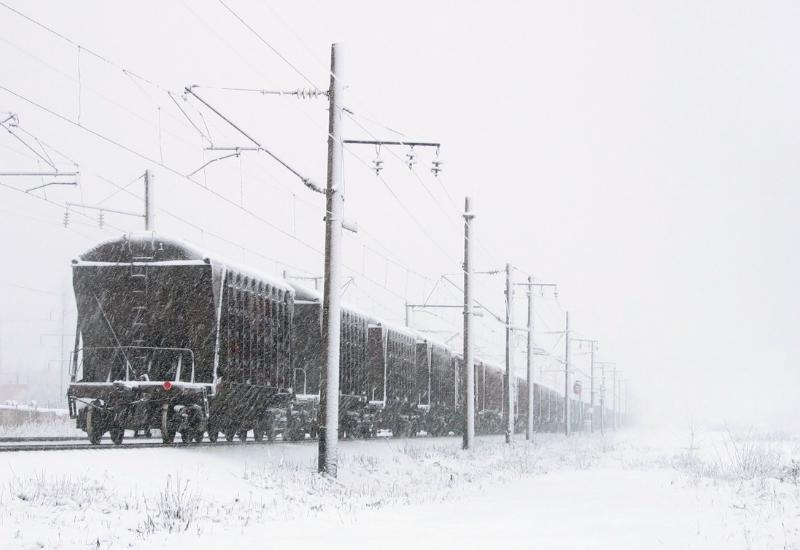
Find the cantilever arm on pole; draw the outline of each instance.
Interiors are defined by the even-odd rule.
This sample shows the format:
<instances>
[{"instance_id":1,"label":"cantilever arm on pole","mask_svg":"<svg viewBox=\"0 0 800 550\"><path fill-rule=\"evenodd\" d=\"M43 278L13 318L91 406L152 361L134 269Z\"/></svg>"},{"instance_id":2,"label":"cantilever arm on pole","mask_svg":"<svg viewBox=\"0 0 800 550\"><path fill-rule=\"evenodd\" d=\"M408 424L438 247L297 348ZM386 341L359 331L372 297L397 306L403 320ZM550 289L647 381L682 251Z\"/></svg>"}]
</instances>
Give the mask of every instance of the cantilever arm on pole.
<instances>
[{"instance_id":1,"label":"cantilever arm on pole","mask_svg":"<svg viewBox=\"0 0 800 550\"><path fill-rule=\"evenodd\" d=\"M212 159L208 161L195 170L185 176L189 178L204 169L211 164L218 161L233 157L237 157L241 154L238 150L234 153L233 153Z\"/></svg>"},{"instance_id":2,"label":"cantilever arm on pole","mask_svg":"<svg viewBox=\"0 0 800 550\"><path fill-rule=\"evenodd\" d=\"M201 97L192 89L196 86L188 86L184 88L186 92L194 97L224 121L257 147L257 150L262 151L268 155L300 179L305 186L318 193L325 194L324 189L309 178L302 174L265 147L227 117Z\"/></svg>"}]
</instances>

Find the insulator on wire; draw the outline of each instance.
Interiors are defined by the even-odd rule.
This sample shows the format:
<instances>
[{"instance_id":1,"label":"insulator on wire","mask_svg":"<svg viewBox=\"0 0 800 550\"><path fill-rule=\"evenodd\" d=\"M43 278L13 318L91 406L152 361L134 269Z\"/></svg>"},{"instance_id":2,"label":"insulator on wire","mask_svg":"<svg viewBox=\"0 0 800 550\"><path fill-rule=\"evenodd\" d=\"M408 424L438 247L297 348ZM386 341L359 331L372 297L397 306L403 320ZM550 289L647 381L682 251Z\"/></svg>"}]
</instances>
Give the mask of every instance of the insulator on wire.
<instances>
[{"instance_id":1,"label":"insulator on wire","mask_svg":"<svg viewBox=\"0 0 800 550\"><path fill-rule=\"evenodd\" d=\"M437 159L436 159L432 161L432 164L431 171L436 178L442 170L443 161L441 161Z\"/></svg>"},{"instance_id":2,"label":"insulator on wire","mask_svg":"<svg viewBox=\"0 0 800 550\"><path fill-rule=\"evenodd\" d=\"M372 162L372 168L375 172L378 177L383 169L385 167L383 166L384 162L381 158L381 148L380 144L376 144L376 158Z\"/></svg>"},{"instance_id":3,"label":"insulator on wire","mask_svg":"<svg viewBox=\"0 0 800 550\"><path fill-rule=\"evenodd\" d=\"M70 215L69 210L70 209L66 209L64 213L63 220L63 224L65 228L68 228Z\"/></svg>"},{"instance_id":4,"label":"insulator on wire","mask_svg":"<svg viewBox=\"0 0 800 550\"><path fill-rule=\"evenodd\" d=\"M101 210L100 209L98 216L98 224L100 229L103 229L104 227L104 212Z\"/></svg>"},{"instance_id":5,"label":"insulator on wire","mask_svg":"<svg viewBox=\"0 0 800 550\"><path fill-rule=\"evenodd\" d=\"M413 146L411 146L408 153L406 153L407 162L406 160L406 162L409 168L409 170L413 170L413 166L416 162L416 154L415 154Z\"/></svg>"},{"instance_id":6,"label":"insulator on wire","mask_svg":"<svg viewBox=\"0 0 800 550\"><path fill-rule=\"evenodd\" d=\"M301 89L297 89L290 93L294 95L299 99L310 99L318 97L322 95L326 95L326 93L318 89L312 89L305 88Z\"/></svg>"}]
</instances>

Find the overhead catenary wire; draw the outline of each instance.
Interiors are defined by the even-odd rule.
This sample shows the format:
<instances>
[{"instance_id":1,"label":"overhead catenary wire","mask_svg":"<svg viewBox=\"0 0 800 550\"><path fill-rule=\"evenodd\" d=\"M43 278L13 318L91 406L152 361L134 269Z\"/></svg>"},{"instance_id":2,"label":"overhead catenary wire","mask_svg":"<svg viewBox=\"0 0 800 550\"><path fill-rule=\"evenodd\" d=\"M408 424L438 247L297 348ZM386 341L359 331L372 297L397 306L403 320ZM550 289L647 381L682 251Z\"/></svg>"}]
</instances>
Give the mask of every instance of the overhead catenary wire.
<instances>
[{"instance_id":1,"label":"overhead catenary wire","mask_svg":"<svg viewBox=\"0 0 800 550\"><path fill-rule=\"evenodd\" d=\"M314 89L318 90L321 88L267 40L241 16L226 3L222 0L217 1L260 41L299 75ZM383 184L390 192L393 197L414 222L423 230L423 234L426 234L425 228L416 218L400 199L399 197L383 178L379 176ZM430 240L448 256L450 256L449 252L434 241ZM355 155L360 161L366 165L361 158Z\"/></svg>"},{"instance_id":2,"label":"overhead catenary wire","mask_svg":"<svg viewBox=\"0 0 800 550\"><path fill-rule=\"evenodd\" d=\"M320 89L319 86L266 39L238 13L222 0L217 1L248 30L253 35L291 68L310 85L315 89ZM430 238L424 228L391 188L385 180L379 175L379 177L392 196L409 216L422 230L423 235L434 243L435 246L444 252L447 257L453 259L446 250ZM432 197L439 208L444 211L440 203L432 194L429 189L420 178L419 174L414 171L415 177L419 180L423 187ZM354 154L349 148L345 147L345 149L352 154L363 164L367 166L365 162L359 156ZM491 252L479 243L479 244L490 256ZM449 215L445 214L445 218L449 219ZM326 71L330 76L330 71L326 69ZM331 76L336 79L336 74ZM370 132L361 126L365 131Z\"/></svg>"},{"instance_id":3,"label":"overhead catenary wire","mask_svg":"<svg viewBox=\"0 0 800 550\"><path fill-rule=\"evenodd\" d=\"M310 85L317 91L320 87L276 48L248 23L234 10L227 4L221 0L218 2L246 28L283 61L288 65ZM400 199L385 179L381 179L384 185L393 197L407 214L420 228L424 236L429 240L447 256L453 259L449 252L437 242L431 239L425 228ZM366 166L366 163L358 156L354 155L360 162ZM353 154L346 146L344 149ZM245 134L246 137L253 139ZM229 45L230 48L236 50Z\"/></svg>"},{"instance_id":4,"label":"overhead catenary wire","mask_svg":"<svg viewBox=\"0 0 800 550\"><path fill-rule=\"evenodd\" d=\"M150 163L161 167L177 176L188 181L225 202L241 210L287 237L318 253L324 254L319 248L300 239L266 219L262 216L209 188L192 179L174 168L115 140L85 125L78 124L76 121L6 87L0 84L0 89L38 108L63 121L73 125L91 134L100 139L118 147Z\"/></svg>"},{"instance_id":5,"label":"overhead catenary wire","mask_svg":"<svg viewBox=\"0 0 800 550\"><path fill-rule=\"evenodd\" d=\"M135 154L139 156L144 158L149 161L171 170L174 172L171 168L162 162L156 161L122 144L117 142L114 140L81 124L79 125L66 117L48 109L29 100L29 98L21 97L21 99L26 100L47 111L54 115L59 117L78 126L82 129L110 142L115 145L121 147L130 153ZM382 285L373 279L364 277L372 283L382 287L387 290L385 286L386 285ZM410 271L413 271L409 267L394 260L391 260L399 265L403 265L404 268ZM14 94L14 92L6 88L2 88L10 93ZM370 248L372 251L380 255L383 255L375 250ZM357 272L359 271L352 268L348 268L353 271ZM196 184L198 183L193 180L189 180ZM304 243L308 246L313 246L306 243ZM424 277L424 275L417 273L419 275ZM315 251L319 252L318 250Z\"/></svg>"},{"instance_id":6,"label":"overhead catenary wire","mask_svg":"<svg viewBox=\"0 0 800 550\"><path fill-rule=\"evenodd\" d=\"M101 61L121 71L126 74L163 91L168 91L157 84L128 69L91 49L75 41L54 29L16 9L5 2L0 0L0 5L10 11L23 18L53 35L71 44L82 51L91 55Z\"/></svg>"},{"instance_id":7,"label":"overhead catenary wire","mask_svg":"<svg viewBox=\"0 0 800 550\"><path fill-rule=\"evenodd\" d=\"M235 11L223 0L218 0L218 2L260 41L272 51L276 55L289 66L309 84L314 90L320 90L320 87L318 86L298 68L290 61L268 41L250 25ZM335 78L336 78L336 75L331 75Z\"/></svg>"},{"instance_id":8,"label":"overhead catenary wire","mask_svg":"<svg viewBox=\"0 0 800 550\"><path fill-rule=\"evenodd\" d=\"M259 151L262 151L268 155L300 179L305 186L318 193L324 194L323 189L309 178L305 176L281 158L268 148L264 146L239 126L223 114L195 92L192 87L186 87L185 91L194 97L228 124L257 147Z\"/></svg>"},{"instance_id":9,"label":"overhead catenary wire","mask_svg":"<svg viewBox=\"0 0 800 550\"><path fill-rule=\"evenodd\" d=\"M67 209L69 207L65 203L61 203L47 198L47 197L29 193L27 193L23 190L12 186L2 182L0 182L0 186L34 199L40 200L58 207L63 210ZM107 230L107 228L112 228L118 231L124 231L123 229L106 223L103 228L98 229ZM88 219L95 219L90 216L82 212L74 211L77 214ZM92 227L97 227L96 225L92 225Z\"/></svg>"},{"instance_id":10,"label":"overhead catenary wire","mask_svg":"<svg viewBox=\"0 0 800 550\"><path fill-rule=\"evenodd\" d=\"M147 82L147 83L155 86L162 89L162 91L164 91L169 94L169 92L168 92L159 86L152 82L147 80L148 79L141 78L142 83L143 82ZM156 162L155 164L159 165L166 168L167 169L171 169L163 162L163 158L161 161L162 162ZM431 242L434 243L435 246L441 250L446 251L446 250L441 247L435 240L431 239ZM181 108L181 111L184 117L191 122L191 120L183 110ZM121 66L116 65L104 58L104 60L110 63L118 68L121 68ZM396 194L394 195L397 201L402 204L402 202ZM416 178L421 180L421 179L418 173L415 172L415 177L418 177ZM198 182L194 181L195 180L190 180L193 184L198 185L199 185ZM174 102L175 102L175 98L170 95L170 99ZM430 192L429 191L423 182L421 182L428 192ZM201 117L203 120L205 125L205 120L201 112ZM6 7L8 7L7 5L1 2L0 3ZM195 128L197 130L200 128L197 128L196 125L192 125L196 127ZM285 59L283 60L288 62L288 60ZM179 104L178 106L177 104L176 106L180 108ZM390 190L391 192L391 189L392 188L388 187ZM222 1L221 3L224 5L225 5ZM206 129L208 130L207 126L206 124ZM129 72L126 72L126 76L127 74ZM203 134L203 132L199 132L202 134ZM15 11L17 10L13 10L11 11ZM421 227L423 230L425 229ZM388 261L392 261L394 260L390 260ZM137 75L136 75L137 77L139 76ZM247 211L246 208L245 211ZM126 69L121 69L124 70ZM366 117L361 117L364 118ZM446 187L445 190L446 192ZM413 220L413 215L412 218ZM381 283L376 283L379 284Z\"/></svg>"}]
</instances>

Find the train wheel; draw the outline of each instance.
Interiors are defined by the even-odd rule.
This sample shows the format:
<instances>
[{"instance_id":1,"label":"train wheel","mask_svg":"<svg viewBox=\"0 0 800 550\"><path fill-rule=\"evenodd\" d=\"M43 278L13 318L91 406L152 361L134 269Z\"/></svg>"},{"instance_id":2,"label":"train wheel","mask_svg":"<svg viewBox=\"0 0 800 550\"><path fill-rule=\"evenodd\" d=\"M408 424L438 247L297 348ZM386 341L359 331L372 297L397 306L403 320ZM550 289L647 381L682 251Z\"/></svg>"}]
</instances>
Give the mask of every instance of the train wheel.
<instances>
[{"instance_id":1,"label":"train wheel","mask_svg":"<svg viewBox=\"0 0 800 550\"><path fill-rule=\"evenodd\" d=\"M230 428L226 429L224 433L226 441L231 442L233 442L236 434L235 430L234 430Z\"/></svg>"},{"instance_id":2,"label":"train wheel","mask_svg":"<svg viewBox=\"0 0 800 550\"><path fill-rule=\"evenodd\" d=\"M244 428L240 430L236 434L241 442L245 442L247 439L249 429Z\"/></svg>"},{"instance_id":3,"label":"train wheel","mask_svg":"<svg viewBox=\"0 0 800 550\"><path fill-rule=\"evenodd\" d=\"M203 439L205 433L201 430L196 430L194 436L194 442L197 443L201 443Z\"/></svg>"},{"instance_id":4,"label":"train wheel","mask_svg":"<svg viewBox=\"0 0 800 550\"><path fill-rule=\"evenodd\" d=\"M217 427L213 425L209 425L208 428L208 437L210 442L215 443L217 442L219 434L219 431Z\"/></svg>"},{"instance_id":5,"label":"train wheel","mask_svg":"<svg viewBox=\"0 0 800 550\"><path fill-rule=\"evenodd\" d=\"M318 433L318 427L317 429L316 425L312 425L310 431L310 435L311 439L317 439L319 434Z\"/></svg>"},{"instance_id":6,"label":"train wheel","mask_svg":"<svg viewBox=\"0 0 800 550\"><path fill-rule=\"evenodd\" d=\"M187 444L193 441L194 439L195 434L193 430L184 430L180 432L181 438L182 443Z\"/></svg>"},{"instance_id":7,"label":"train wheel","mask_svg":"<svg viewBox=\"0 0 800 550\"><path fill-rule=\"evenodd\" d=\"M115 427L110 430L110 435L112 442L116 445L120 445L123 441L125 430L121 427Z\"/></svg>"},{"instance_id":8,"label":"train wheel","mask_svg":"<svg viewBox=\"0 0 800 550\"><path fill-rule=\"evenodd\" d=\"M254 440L259 442L263 440L264 435L264 431L263 428L257 427L256 426L253 430L253 434Z\"/></svg>"},{"instance_id":9,"label":"train wheel","mask_svg":"<svg viewBox=\"0 0 800 550\"><path fill-rule=\"evenodd\" d=\"M86 429L87 435L91 444L96 445L100 443L104 431L102 427L94 406L89 406L86 413Z\"/></svg>"},{"instance_id":10,"label":"train wheel","mask_svg":"<svg viewBox=\"0 0 800 550\"><path fill-rule=\"evenodd\" d=\"M162 442L165 444L171 444L174 442L176 431L171 421L169 408L166 404L162 409L161 426L160 426L162 437Z\"/></svg>"}]
</instances>

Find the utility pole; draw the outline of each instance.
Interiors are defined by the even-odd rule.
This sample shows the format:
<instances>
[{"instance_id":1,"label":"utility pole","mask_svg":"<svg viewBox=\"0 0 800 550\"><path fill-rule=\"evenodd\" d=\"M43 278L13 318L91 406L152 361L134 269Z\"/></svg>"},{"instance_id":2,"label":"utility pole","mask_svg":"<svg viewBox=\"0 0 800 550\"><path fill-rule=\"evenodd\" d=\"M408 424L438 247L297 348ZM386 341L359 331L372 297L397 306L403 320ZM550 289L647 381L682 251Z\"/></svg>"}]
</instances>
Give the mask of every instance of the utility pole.
<instances>
[{"instance_id":1,"label":"utility pole","mask_svg":"<svg viewBox=\"0 0 800 550\"><path fill-rule=\"evenodd\" d=\"M329 94L329 116L326 208L325 279L323 301L323 330L322 339L325 352L325 365L321 372L320 389L320 423L318 462L318 471L336 478L338 457L337 453L339 414L339 367L341 310L340 305L341 265L340 261L344 202L342 190L342 122L343 114L342 57L339 44L333 43L331 49L331 73Z\"/></svg>"},{"instance_id":2,"label":"utility pole","mask_svg":"<svg viewBox=\"0 0 800 550\"><path fill-rule=\"evenodd\" d=\"M534 438L534 398L535 394L534 389L534 299L532 287L533 283L533 277L529 276L527 281L528 285L527 293L528 297L527 348L527 379L528 401L527 420L526 439L532 442Z\"/></svg>"},{"instance_id":3,"label":"utility pole","mask_svg":"<svg viewBox=\"0 0 800 550\"><path fill-rule=\"evenodd\" d=\"M597 340L581 338L573 338L571 342L587 343L591 346L590 349L591 362L590 371L590 420L591 432L594 432L595 422L595 385L595 354L598 344ZM583 418L582 395L581 393L581 430L583 430L584 422Z\"/></svg>"},{"instance_id":4,"label":"utility pole","mask_svg":"<svg viewBox=\"0 0 800 550\"><path fill-rule=\"evenodd\" d=\"M79 208L83 210L87 209L99 212L99 219L102 228L103 214L107 212L144 219L144 223L145 231L155 231L154 184L155 176L148 168L143 175L138 178L144 180L144 213L109 208L102 206L89 205L81 203L65 202L66 210L64 221L64 226L67 227L69 218L70 208ZM36 187L36 189L43 187L50 184Z\"/></svg>"},{"instance_id":5,"label":"utility pole","mask_svg":"<svg viewBox=\"0 0 800 550\"><path fill-rule=\"evenodd\" d=\"M571 428L570 424L571 420L570 401L569 394L570 368L569 370L570 348L569 312L566 312L565 337L565 364L564 369L565 383L564 406L565 434L566 436L570 435Z\"/></svg>"},{"instance_id":6,"label":"utility pole","mask_svg":"<svg viewBox=\"0 0 800 550\"><path fill-rule=\"evenodd\" d=\"M612 370L612 428L615 432L617 429L617 370L615 365Z\"/></svg>"},{"instance_id":7,"label":"utility pole","mask_svg":"<svg viewBox=\"0 0 800 550\"><path fill-rule=\"evenodd\" d=\"M625 380L624 395L624 415L627 422L629 418L629 380L627 379Z\"/></svg>"},{"instance_id":8,"label":"utility pole","mask_svg":"<svg viewBox=\"0 0 800 550\"><path fill-rule=\"evenodd\" d=\"M614 378L616 370L616 362L600 361L594 361L594 366L601 368L600 402L600 423L601 433L605 434L606 422L606 409L612 413L612 428L615 428L614 417L615 412L614 397ZM606 369L607 367L612 369L611 405L607 407L607 400Z\"/></svg>"},{"instance_id":9,"label":"utility pole","mask_svg":"<svg viewBox=\"0 0 800 550\"><path fill-rule=\"evenodd\" d=\"M506 403L505 411L506 415L506 427L505 440L509 445L512 441L514 432L513 359L514 352L513 347L513 299L512 266L508 262L505 269L506 277L506 313L505 322L506 326L505 335L505 355L506 377L505 391Z\"/></svg>"},{"instance_id":10,"label":"utility pole","mask_svg":"<svg viewBox=\"0 0 800 550\"><path fill-rule=\"evenodd\" d=\"M600 397L600 426L601 434L604 435L605 433L605 368L601 364L601 374Z\"/></svg>"},{"instance_id":11,"label":"utility pole","mask_svg":"<svg viewBox=\"0 0 800 550\"><path fill-rule=\"evenodd\" d=\"M472 449L475 433L475 393L473 343L473 266L472 259L474 247L474 239L472 231L472 226L475 216L472 211L470 197L465 197L464 228L465 241L464 246L464 262L463 266L464 276L464 331L463 342L464 394L465 398L464 407L464 419L463 450Z\"/></svg>"},{"instance_id":12,"label":"utility pole","mask_svg":"<svg viewBox=\"0 0 800 550\"><path fill-rule=\"evenodd\" d=\"M522 286L526 287L528 295L528 321L526 329L528 339L527 342L527 373L528 395L528 406L526 440L533 441L534 436L533 419L533 404L535 396L534 387L534 357L536 350L534 342L534 298L533 289L537 286L540 290L546 287L551 287L556 297L558 295L556 283L537 283L533 282L533 277L529 276L526 283L515 283L515 286ZM548 401L548 416L549 414L549 399ZM540 417L541 415L541 402L540 404Z\"/></svg>"},{"instance_id":13,"label":"utility pole","mask_svg":"<svg viewBox=\"0 0 800 550\"><path fill-rule=\"evenodd\" d=\"M595 427L595 343L593 342L591 346L590 359L590 416L591 414L590 423L590 433L594 433Z\"/></svg>"},{"instance_id":14,"label":"utility pole","mask_svg":"<svg viewBox=\"0 0 800 550\"><path fill-rule=\"evenodd\" d=\"M61 300L60 353L59 352L59 405L63 404L60 399L65 397L64 388L64 372L69 362L67 358L66 343L67 328L66 325L66 312L68 301L68 285L66 279L62 277Z\"/></svg>"},{"instance_id":15,"label":"utility pole","mask_svg":"<svg viewBox=\"0 0 800 550\"><path fill-rule=\"evenodd\" d=\"M147 169L144 174L145 214L145 231L155 231L155 226L154 189L154 180L155 178L151 170Z\"/></svg>"}]
</instances>

